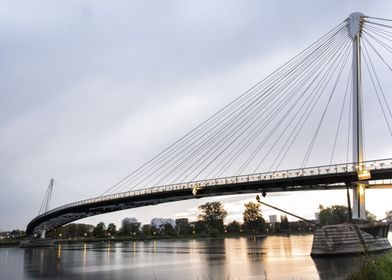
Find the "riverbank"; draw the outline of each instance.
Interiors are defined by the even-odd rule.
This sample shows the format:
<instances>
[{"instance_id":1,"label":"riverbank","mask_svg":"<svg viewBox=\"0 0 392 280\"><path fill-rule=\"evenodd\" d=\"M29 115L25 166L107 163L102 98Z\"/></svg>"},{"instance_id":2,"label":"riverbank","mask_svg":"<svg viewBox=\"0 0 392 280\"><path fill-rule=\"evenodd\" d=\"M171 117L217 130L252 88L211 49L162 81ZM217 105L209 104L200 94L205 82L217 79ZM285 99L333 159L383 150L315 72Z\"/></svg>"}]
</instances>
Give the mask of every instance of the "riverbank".
<instances>
[{"instance_id":1,"label":"riverbank","mask_svg":"<svg viewBox=\"0 0 392 280\"><path fill-rule=\"evenodd\" d=\"M203 239L217 239L234 238L249 237L264 238L268 236L265 234L257 234L259 235L244 234L240 235L236 234L229 234L221 236L197 236L193 235L179 236L157 236L135 237L123 237L101 238L88 238L66 239L57 239L56 242L59 243L68 243L66 244L75 243L80 243L107 242L116 242L139 241L163 240L171 240L178 241L182 240Z\"/></svg>"},{"instance_id":2,"label":"riverbank","mask_svg":"<svg viewBox=\"0 0 392 280\"><path fill-rule=\"evenodd\" d=\"M171 240L175 241L180 240L205 239L215 239L234 238L249 237L264 238L268 236L288 236L288 234L268 234L270 235L263 234L259 234L255 235L251 234L247 234L227 234L220 236L194 235L170 236L161 236L157 235L153 236L135 236L127 237L117 236L113 236L109 238L106 237L104 238L86 237L61 239L55 239L55 244L74 244L85 243L108 242L117 242L140 241L163 240ZM14 240L4 240L0 241L0 247L12 247L19 246L19 244L22 239L18 239Z\"/></svg>"},{"instance_id":3,"label":"riverbank","mask_svg":"<svg viewBox=\"0 0 392 280\"><path fill-rule=\"evenodd\" d=\"M3 240L1 241L0 242L0 248L3 247L13 247L18 246L21 240Z\"/></svg>"}]
</instances>

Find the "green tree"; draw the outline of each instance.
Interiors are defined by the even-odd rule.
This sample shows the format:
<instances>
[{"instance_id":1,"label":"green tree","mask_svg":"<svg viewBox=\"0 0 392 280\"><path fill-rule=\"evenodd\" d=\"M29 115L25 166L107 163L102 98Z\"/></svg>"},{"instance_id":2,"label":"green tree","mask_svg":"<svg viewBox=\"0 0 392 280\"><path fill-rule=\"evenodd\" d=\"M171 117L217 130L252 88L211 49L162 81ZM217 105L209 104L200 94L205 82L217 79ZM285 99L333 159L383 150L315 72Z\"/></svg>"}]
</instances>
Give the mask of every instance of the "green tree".
<instances>
[{"instance_id":1,"label":"green tree","mask_svg":"<svg viewBox=\"0 0 392 280\"><path fill-rule=\"evenodd\" d=\"M226 216L227 216L227 212L224 208L222 203L220 202L208 202L204 204L199 206L198 208L202 213L198 216L199 220L204 221L206 224L208 231L215 229L222 233L224 229L224 225L223 222Z\"/></svg>"},{"instance_id":2,"label":"green tree","mask_svg":"<svg viewBox=\"0 0 392 280\"><path fill-rule=\"evenodd\" d=\"M71 224L69 224L64 227L64 237L71 238L76 238L78 235L79 234L77 225L73 223Z\"/></svg>"},{"instance_id":3,"label":"green tree","mask_svg":"<svg viewBox=\"0 0 392 280\"><path fill-rule=\"evenodd\" d=\"M227 232L230 233L239 233L241 229L241 227L240 223L234 220L235 221L233 221L227 225Z\"/></svg>"},{"instance_id":4,"label":"green tree","mask_svg":"<svg viewBox=\"0 0 392 280\"><path fill-rule=\"evenodd\" d=\"M116 229L116 225L113 223L109 223L107 229L106 233L108 233L106 234L112 236L115 235L117 233Z\"/></svg>"},{"instance_id":5,"label":"green tree","mask_svg":"<svg viewBox=\"0 0 392 280\"><path fill-rule=\"evenodd\" d=\"M120 230L119 229L119 234L125 236L136 235L140 233L140 224L136 219L124 218L122 221L122 226Z\"/></svg>"},{"instance_id":6,"label":"green tree","mask_svg":"<svg viewBox=\"0 0 392 280\"><path fill-rule=\"evenodd\" d=\"M84 224L75 224L75 229L74 227L75 232L75 236L78 237L86 237L91 236L92 231L94 227L92 225Z\"/></svg>"},{"instance_id":7,"label":"green tree","mask_svg":"<svg viewBox=\"0 0 392 280\"><path fill-rule=\"evenodd\" d=\"M319 216L320 224L323 225L330 225L343 223L349 220L348 213L348 209L346 206L336 205L329 207L325 207L321 204L319 208L320 210Z\"/></svg>"},{"instance_id":8,"label":"green tree","mask_svg":"<svg viewBox=\"0 0 392 280\"><path fill-rule=\"evenodd\" d=\"M72 223L58 228L54 230L48 234L48 237L55 238L63 239L64 238L71 238L86 237L91 236L94 226L86 224L78 224Z\"/></svg>"},{"instance_id":9,"label":"green tree","mask_svg":"<svg viewBox=\"0 0 392 280\"><path fill-rule=\"evenodd\" d=\"M98 238L102 238L105 237L106 231L106 227L104 223L105 222L101 222L96 225L96 226L93 230L93 236Z\"/></svg>"},{"instance_id":10,"label":"green tree","mask_svg":"<svg viewBox=\"0 0 392 280\"><path fill-rule=\"evenodd\" d=\"M163 226L163 230L162 230L164 235L168 236L172 236L176 235L176 232L173 226L169 223L165 223Z\"/></svg>"},{"instance_id":11,"label":"green tree","mask_svg":"<svg viewBox=\"0 0 392 280\"><path fill-rule=\"evenodd\" d=\"M142 227L142 232L144 236L150 236L152 233L152 228L150 224L144 224Z\"/></svg>"},{"instance_id":12,"label":"green tree","mask_svg":"<svg viewBox=\"0 0 392 280\"><path fill-rule=\"evenodd\" d=\"M280 230L283 231L288 231L289 229L289 224L288 219L286 215L282 215L280 218L281 222L280 223Z\"/></svg>"},{"instance_id":13,"label":"green tree","mask_svg":"<svg viewBox=\"0 0 392 280\"><path fill-rule=\"evenodd\" d=\"M160 232L159 228L155 227L156 226L151 225L150 230L152 235L154 235L154 236L159 234Z\"/></svg>"},{"instance_id":14,"label":"green tree","mask_svg":"<svg viewBox=\"0 0 392 280\"><path fill-rule=\"evenodd\" d=\"M243 213L243 218L244 222L243 226L246 231L250 233L258 233L265 232L266 224L265 226L265 221L262 216L262 212L261 211L260 206L258 203L250 202L244 204L245 208L245 209Z\"/></svg>"},{"instance_id":15,"label":"green tree","mask_svg":"<svg viewBox=\"0 0 392 280\"><path fill-rule=\"evenodd\" d=\"M208 231L206 222L202 221L198 220L200 221L196 221L194 225L195 225L194 229L197 234L204 233L206 234L207 232Z\"/></svg>"},{"instance_id":16,"label":"green tree","mask_svg":"<svg viewBox=\"0 0 392 280\"><path fill-rule=\"evenodd\" d=\"M321 225L329 225L345 223L345 222L349 221L349 215L347 206L337 205L326 207L320 204L319 208L320 212L319 213L319 220ZM366 211L366 214L367 220L372 221L376 220L376 216L370 212Z\"/></svg>"},{"instance_id":17,"label":"green tree","mask_svg":"<svg viewBox=\"0 0 392 280\"><path fill-rule=\"evenodd\" d=\"M311 232L316 230L316 226L312 224L307 223L303 221L299 220L300 221L290 222L289 225L290 232Z\"/></svg>"}]
</instances>

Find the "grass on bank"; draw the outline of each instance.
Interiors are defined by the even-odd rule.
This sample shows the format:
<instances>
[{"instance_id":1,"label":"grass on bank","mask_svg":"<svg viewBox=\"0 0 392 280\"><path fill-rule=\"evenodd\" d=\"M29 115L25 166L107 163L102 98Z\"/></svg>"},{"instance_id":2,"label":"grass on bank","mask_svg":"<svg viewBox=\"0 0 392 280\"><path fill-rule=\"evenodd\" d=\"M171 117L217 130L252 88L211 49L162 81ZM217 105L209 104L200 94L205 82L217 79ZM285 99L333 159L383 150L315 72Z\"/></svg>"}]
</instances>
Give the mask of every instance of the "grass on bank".
<instances>
[{"instance_id":1,"label":"grass on bank","mask_svg":"<svg viewBox=\"0 0 392 280\"><path fill-rule=\"evenodd\" d=\"M392 253L390 252L385 255L381 256L367 256L361 266L360 270L348 276L346 280L392 280Z\"/></svg>"}]
</instances>

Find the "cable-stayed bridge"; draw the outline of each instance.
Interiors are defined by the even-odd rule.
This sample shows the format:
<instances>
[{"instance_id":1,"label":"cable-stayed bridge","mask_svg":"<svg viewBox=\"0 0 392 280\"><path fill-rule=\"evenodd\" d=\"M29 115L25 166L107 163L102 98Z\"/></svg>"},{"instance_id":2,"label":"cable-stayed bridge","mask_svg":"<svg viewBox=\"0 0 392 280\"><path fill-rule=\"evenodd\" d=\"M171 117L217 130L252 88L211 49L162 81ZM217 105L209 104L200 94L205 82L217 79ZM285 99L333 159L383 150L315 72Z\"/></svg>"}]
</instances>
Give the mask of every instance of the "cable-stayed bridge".
<instances>
[{"instance_id":1,"label":"cable-stayed bridge","mask_svg":"<svg viewBox=\"0 0 392 280\"><path fill-rule=\"evenodd\" d=\"M109 212L165 202L210 196L244 193L347 188L353 188L353 219L363 219L365 214L365 188L385 186L392 177L392 159L365 161L366 128L373 128L366 122L373 116L380 116L377 121L378 135L371 131L368 135L376 137L375 143L386 151L391 150L392 130L391 96L392 80L392 20L370 17L355 13L306 49L170 146L110 188L100 196L67 204L50 210L46 210L31 221L27 227L27 234L38 234L82 218ZM326 162L323 166L310 167L312 162ZM291 164L297 168L281 168ZM50 186L46 200L52 191Z\"/></svg>"},{"instance_id":2,"label":"cable-stayed bridge","mask_svg":"<svg viewBox=\"0 0 392 280\"><path fill-rule=\"evenodd\" d=\"M84 218L100 214L143 206L189 199L234 194L292 191L339 189L345 188L353 182L359 181L356 165L351 163L289 170L237 176L160 186L107 195L75 202L47 211L33 219L28 226L27 234L38 233L44 230L51 230L67 223ZM388 186L392 186L392 181L388 180L392 177L392 159L385 159L363 163L367 171L371 172L374 181L369 182L368 188L376 188Z\"/></svg>"}]
</instances>

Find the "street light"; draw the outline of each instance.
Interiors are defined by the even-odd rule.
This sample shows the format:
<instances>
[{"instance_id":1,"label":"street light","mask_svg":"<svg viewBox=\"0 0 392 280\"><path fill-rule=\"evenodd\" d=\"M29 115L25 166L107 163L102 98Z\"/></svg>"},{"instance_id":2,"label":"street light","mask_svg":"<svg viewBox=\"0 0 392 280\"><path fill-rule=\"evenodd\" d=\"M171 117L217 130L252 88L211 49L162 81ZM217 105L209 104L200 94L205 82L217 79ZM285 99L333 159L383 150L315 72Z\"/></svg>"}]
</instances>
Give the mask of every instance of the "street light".
<instances>
[{"instance_id":1,"label":"street light","mask_svg":"<svg viewBox=\"0 0 392 280\"><path fill-rule=\"evenodd\" d=\"M363 180L367 180L371 179L371 175L369 170L359 170L357 174L358 176L358 180L362 181Z\"/></svg>"}]
</instances>

